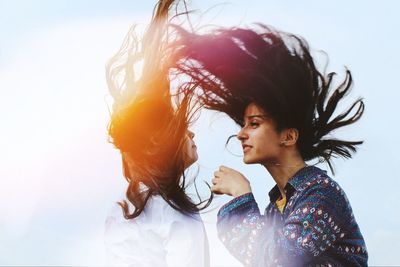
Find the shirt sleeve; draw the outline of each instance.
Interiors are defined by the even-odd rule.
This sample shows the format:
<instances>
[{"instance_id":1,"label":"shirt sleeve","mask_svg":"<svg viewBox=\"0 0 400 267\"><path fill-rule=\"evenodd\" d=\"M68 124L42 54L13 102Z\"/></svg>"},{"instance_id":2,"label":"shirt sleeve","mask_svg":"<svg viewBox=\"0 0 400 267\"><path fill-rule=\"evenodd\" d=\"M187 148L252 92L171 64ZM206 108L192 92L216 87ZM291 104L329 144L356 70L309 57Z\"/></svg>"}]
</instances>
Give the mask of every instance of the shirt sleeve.
<instances>
[{"instance_id":1,"label":"shirt sleeve","mask_svg":"<svg viewBox=\"0 0 400 267\"><path fill-rule=\"evenodd\" d=\"M219 237L229 251L246 266L302 266L318 256L345 235L341 230L341 226L346 215L336 202L348 201L342 194L331 191L327 192L318 188L310 188L297 202L293 210L286 218L282 217L283 223L273 223L270 216L261 215L252 193L245 194L234 199L219 210L217 227Z\"/></svg>"}]
</instances>

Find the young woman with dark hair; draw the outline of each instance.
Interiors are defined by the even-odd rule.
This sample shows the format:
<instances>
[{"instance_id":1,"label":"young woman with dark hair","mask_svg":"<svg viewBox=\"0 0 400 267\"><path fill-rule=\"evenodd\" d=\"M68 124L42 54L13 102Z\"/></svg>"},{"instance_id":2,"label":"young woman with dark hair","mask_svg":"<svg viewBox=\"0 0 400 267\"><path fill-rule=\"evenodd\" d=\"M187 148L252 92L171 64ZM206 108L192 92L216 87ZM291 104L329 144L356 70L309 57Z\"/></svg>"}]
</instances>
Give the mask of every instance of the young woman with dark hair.
<instances>
[{"instance_id":1,"label":"young woman with dark hair","mask_svg":"<svg viewBox=\"0 0 400 267\"><path fill-rule=\"evenodd\" d=\"M224 112L242 127L237 136L243 147L243 161L247 164L263 164L277 184L269 193L270 203L262 215L253 196L250 183L242 174L223 165L214 174L212 192L230 195L235 198L219 210L217 226L219 237L229 251L246 266L366 266L368 257L364 240L344 191L326 172L314 166L307 165L307 161L317 159L327 162L332 170L331 157L349 158L361 141L345 141L331 137L333 131L357 121L363 115L364 103L360 98L342 113L334 115L340 102L349 91L352 84L351 72L347 70L344 80L336 89L332 90L335 73L324 74L317 70L305 40L295 35L278 31L260 24L258 30L241 28L219 29L209 34L199 35L179 29L181 37L177 44L179 48L176 54L177 68L180 72L191 77L191 84L196 84L198 101L207 108Z\"/></svg>"},{"instance_id":2,"label":"young woman with dark hair","mask_svg":"<svg viewBox=\"0 0 400 267\"><path fill-rule=\"evenodd\" d=\"M126 199L117 204L107 219L105 237L108 265L127 266L209 266L207 239L203 224L198 212L210 205L211 199L195 204L185 191L188 184L185 178L185 170L197 160L196 146L193 140L195 134L188 129L196 110L189 93L183 96L178 94L172 96L169 77L169 55L172 51L167 47L168 33L167 28L168 12L174 1L159 0L152 21L147 29L141 42L137 41L132 30L128 35L119 52L112 58L107 66L107 79L109 88L114 100L113 111L109 127L110 140L122 155L123 173L129 184L126 193ZM134 76L137 65L142 66L141 75Z\"/></svg>"}]
</instances>

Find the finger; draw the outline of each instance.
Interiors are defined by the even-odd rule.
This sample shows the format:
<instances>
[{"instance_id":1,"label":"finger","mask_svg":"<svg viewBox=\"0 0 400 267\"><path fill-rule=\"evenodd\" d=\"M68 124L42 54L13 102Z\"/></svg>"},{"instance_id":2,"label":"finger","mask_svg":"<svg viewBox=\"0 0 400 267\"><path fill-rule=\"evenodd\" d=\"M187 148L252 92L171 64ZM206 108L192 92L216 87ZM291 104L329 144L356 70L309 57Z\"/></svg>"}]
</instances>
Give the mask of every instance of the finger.
<instances>
[{"instance_id":1,"label":"finger","mask_svg":"<svg viewBox=\"0 0 400 267\"><path fill-rule=\"evenodd\" d=\"M219 193L218 186L214 185L212 186L210 187L212 188L210 188L213 193L217 193L218 194Z\"/></svg>"},{"instance_id":2,"label":"finger","mask_svg":"<svg viewBox=\"0 0 400 267\"><path fill-rule=\"evenodd\" d=\"M213 186L212 185L211 190L214 194L221 195L223 194L217 187Z\"/></svg>"},{"instance_id":3,"label":"finger","mask_svg":"<svg viewBox=\"0 0 400 267\"><path fill-rule=\"evenodd\" d=\"M214 173L214 177L219 177L220 175L220 171L215 171Z\"/></svg>"},{"instance_id":4,"label":"finger","mask_svg":"<svg viewBox=\"0 0 400 267\"><path fill-rule=\"evenodd\" d=\"M217 178L213 178L211 181L213 185L216 185L218 183L218 179Z\"/></svg>"},{"instance_id":5,"label":"finger","mask_svg":"<svg viewBox=\"0 0 400 267\"><path fill-rule=\"evenodd\" d=\"M220 168L221 171L229 171L234 169L228 167L224 165L221 165Z\"/></svg>"}]
</instances>

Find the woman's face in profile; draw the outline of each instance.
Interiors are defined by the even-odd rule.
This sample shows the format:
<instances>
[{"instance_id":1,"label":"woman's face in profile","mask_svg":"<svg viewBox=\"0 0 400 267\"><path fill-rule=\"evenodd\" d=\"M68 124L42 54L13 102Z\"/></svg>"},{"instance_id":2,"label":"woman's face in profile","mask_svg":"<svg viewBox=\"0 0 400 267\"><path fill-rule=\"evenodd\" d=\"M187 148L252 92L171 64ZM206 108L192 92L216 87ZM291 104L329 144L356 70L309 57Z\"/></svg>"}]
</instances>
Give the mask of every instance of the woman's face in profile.
<instances>
[{"instance_id":1,"label":"woman's face in profile","mask_svg":"<svg viewBox=\"0 0 400 267\"><path fill-rule=\"evenodd\" d=\"M273 122L262 108L253 103L246 108L244 116L244 125L236 137L241 141L244 155L242 160L247 164L259 163L263 164L272 161L276 161L279 157L281 149L280 143L281 137L276 128Z\"/></svg>"},{"instance_id":2,"label":"woman's face in profile","mask_svg":"<svg viewBox=\"0 0 400 267\"><path fill-rule=\"evenodd\" d=\"M185 166L186 168L193 164L193 163L197 161L198 157L197 150L197 148L193 139L195 135L192 131L188 130L186 136L186 140L184 150L185 156Z\"/></svg>"}]
</instances>

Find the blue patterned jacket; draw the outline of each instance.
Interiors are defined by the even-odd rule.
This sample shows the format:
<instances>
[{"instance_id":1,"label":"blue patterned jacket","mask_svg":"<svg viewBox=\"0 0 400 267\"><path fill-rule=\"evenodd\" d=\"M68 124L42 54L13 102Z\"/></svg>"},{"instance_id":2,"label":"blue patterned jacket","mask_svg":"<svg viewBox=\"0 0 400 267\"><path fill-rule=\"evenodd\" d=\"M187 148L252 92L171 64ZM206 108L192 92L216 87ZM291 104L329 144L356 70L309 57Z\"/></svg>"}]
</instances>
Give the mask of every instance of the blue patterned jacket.
<instances>
[{"instance_id":1,"label":"blue patterned jacket","mask_svg":"<svg viewBox=\"0 0 400 267\"><path fill-rule=\"evenodd\" d=\"M241 262L246 266L363 266L367 266L368 256L364 240L353 214L350 204L344 192L336 182L329 177L325 171L313 166L308 166L296 173L288 182L285 188L287 201L283 214L279 212L275 203L280 195L277 185L269 193L270 203L262 216L252 193L245 194L234 199L222 207L219 212L217 227L219 237L229 251Z\"/></svg>"}]
</instances>

